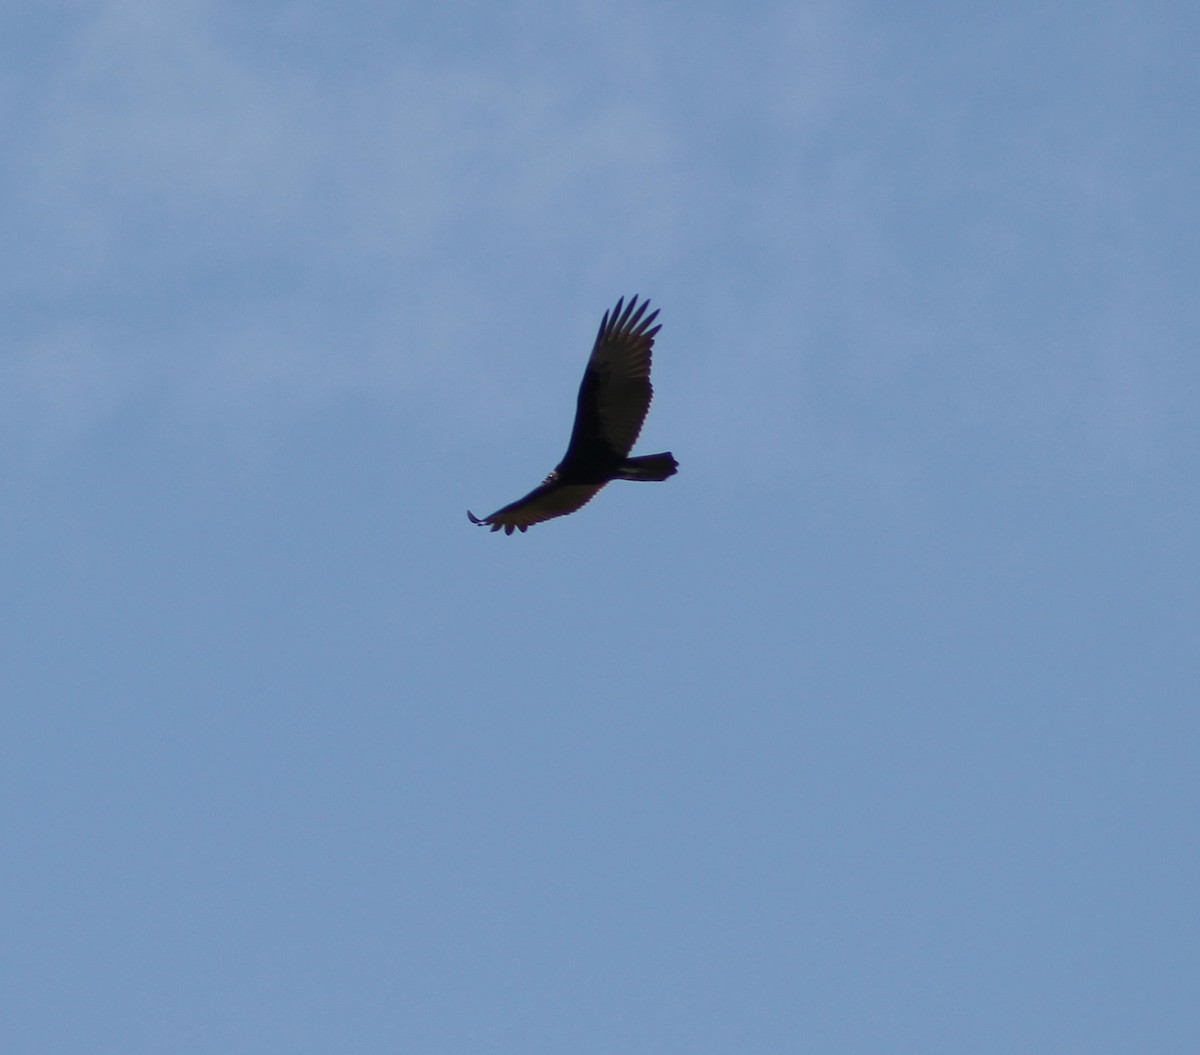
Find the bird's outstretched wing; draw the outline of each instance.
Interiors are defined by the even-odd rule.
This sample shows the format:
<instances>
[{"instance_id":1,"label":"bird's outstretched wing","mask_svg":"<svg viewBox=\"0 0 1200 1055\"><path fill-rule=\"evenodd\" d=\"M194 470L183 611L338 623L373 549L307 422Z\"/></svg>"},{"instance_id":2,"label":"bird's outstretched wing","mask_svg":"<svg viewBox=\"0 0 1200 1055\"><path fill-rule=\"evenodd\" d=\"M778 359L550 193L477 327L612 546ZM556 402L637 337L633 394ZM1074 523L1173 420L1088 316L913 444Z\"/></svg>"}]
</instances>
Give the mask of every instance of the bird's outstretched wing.
<instances>
[{"instance_id":1,"label":"bird's outstretched wing","mask_svg":"<svg viewBox=\"0 0 1200 1055\"><path fill-rule=\"evenodd\" d=\"M543 484L522 498L504 507L481 520L468 511L468 516L472 523L483 526L489 526L493 532L503 529L510 536L515 529L524 532L531 525L576 511L588 502L605 484L566 484L559 482L556 470L547 479Z\"/></svg>"},{"instance_id":2,"label":"bird's outstretched wing","mask_svg":"<svg viewBox=\"0 0 1200 1055\"><path fill-rule=\"evenodd\" d=\"M579 389L576 416L564 465L611 453L622 459L629 454L639 434L651 403L653 392L650 376L653 341L661 326L652 325L659 314L657 310L647 315L648 300L639 305L636 294L626 306L622 297L611 313L605 313Z\"/></svg>"}]
</instances>

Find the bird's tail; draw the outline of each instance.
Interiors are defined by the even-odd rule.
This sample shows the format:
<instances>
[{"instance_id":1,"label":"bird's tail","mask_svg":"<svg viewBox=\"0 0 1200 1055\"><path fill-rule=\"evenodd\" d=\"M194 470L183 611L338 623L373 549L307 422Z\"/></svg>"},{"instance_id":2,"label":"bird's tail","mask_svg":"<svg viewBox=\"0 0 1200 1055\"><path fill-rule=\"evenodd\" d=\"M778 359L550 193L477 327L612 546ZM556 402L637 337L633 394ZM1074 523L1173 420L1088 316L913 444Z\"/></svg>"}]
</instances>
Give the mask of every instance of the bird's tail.
<instances>
[{"instance_id":1,"label":"bird's tail","mask_svg":"<svg viewBox=\"0 0 1200 1055\"><path fill-rule=\"evenodd\" d=\"M678 463L670 452L656 454L627 458L617 470L616 477L625 480L652 481L664 481L678 471Z\"/></svg>"}]
</instances>

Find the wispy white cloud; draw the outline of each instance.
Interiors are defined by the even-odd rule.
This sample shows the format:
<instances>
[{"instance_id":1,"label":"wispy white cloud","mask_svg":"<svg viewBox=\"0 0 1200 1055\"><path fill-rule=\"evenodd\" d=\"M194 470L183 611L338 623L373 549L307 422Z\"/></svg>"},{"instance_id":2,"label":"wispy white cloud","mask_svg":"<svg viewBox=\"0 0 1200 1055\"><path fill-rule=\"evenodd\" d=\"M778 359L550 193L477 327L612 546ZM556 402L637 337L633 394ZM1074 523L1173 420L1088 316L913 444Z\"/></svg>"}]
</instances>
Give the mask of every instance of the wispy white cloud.
<instances>
[{"instance_id":1,"label":"wispy white cloud","mask_svg":"<svg viewBox=\"0 0 1200 1055\"><path fill-rule=\"evenodd\" d=\"M269 36L250 49L222 36L221 4L111 4L80 16L49 68L29 72L39 102L9 162L15 214L31 252L17 281L29 306L15 355L32 358L63 314L73 318L75 339L99 365L130 329L155 336L131 354L162 361L146 370L165 395L184 388L192 405L197 359L234 387L261 373L315 389L362 386L367 392L451 377L462 368L446 356L446 334L471 334L487 390L504 390L504 372L487 354L486 340L495 341L495 294L477 294L481 277L495 290L515 289L522 269L531 301L544 281L556 278L581 225L594 231L583 268L616 252L635 232L649 253L666 243L674 216L672 137L648 110L614 98L580 107L556 82L564 73L475 67L468 56L440 63L413 48L359 76L335 78L271 56ZM238 369L222 370L229 348L238 348ZM54 403L66 415L77 404L65 398ZM77 432L80 421L63 421L63 432ZM268 359L252 369L244 356Z\"/></svg>"},{"instance_id":2,"label":"wispy white cloud","mask_svg":"<svg viewBox=\"0 0 1200 1055\"><path fill-rule=\"evenodd\" d=\"M701 456L743 464L745 449L797 451L789 472L896 476L901 490L967 438L1050 449L1082 466L1111 461L1113 446L1138 452L1134 464L1165 456L1181 361L1151 346L1184 339L1183 291L1160 293L1172 265L1154 242L1183 185L1166 182L1163 202L1150 199L1152 167L1187 157L1136 107L1109 104L1142 90L1154 50L1138 32L1119 93L1055 78L1053 49L992 29L922 44L869 9L764 4L752 14L710 10L683 23L666 7L584 8L567 20L541 18L538 3L491 12L473 37L366 15L314 62L330 7L304 5L249 20L228 5L197 1L176 5L113 3L74 9L46 60L17 74L33 106L17 119L5 177L9 229L30 249L6 278L18 301L11 345L10 431L25 429L36 405L44 434L77 436L138 394L189 418L295 417L350 394L506 430L560 403L597 315L617 293L650 293L665 310L661 373L676 393L655 419L692 429ZM95 381L93 403L44 363L51 347ZM1121 56L1118 19L1089 32L1087 48Z\"/></svg>"}]
</instances>

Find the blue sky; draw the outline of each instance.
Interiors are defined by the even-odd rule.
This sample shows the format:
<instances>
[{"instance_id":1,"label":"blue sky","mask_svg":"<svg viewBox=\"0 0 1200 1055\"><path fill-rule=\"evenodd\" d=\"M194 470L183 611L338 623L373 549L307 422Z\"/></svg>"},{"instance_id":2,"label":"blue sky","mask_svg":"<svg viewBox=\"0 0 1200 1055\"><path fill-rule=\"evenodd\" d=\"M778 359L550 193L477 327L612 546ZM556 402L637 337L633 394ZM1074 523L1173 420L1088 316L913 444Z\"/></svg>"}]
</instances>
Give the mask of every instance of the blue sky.
<instances>
[{"instance_id":1,"label":"blue sky","mask_svg":"<svg viewBox=\"0 0 1200 1055\"><path fill-rule=\"evenodd\" d=\"M0 811L4 846L2 1032L19 1052L579 1052L1180 1052L1197 1036L1198 499L1200 80L1194 61L1199 18L1187 4L607 4L139 3L10 4L0 16L0 229L4 308L0 371ZM675 452L680 475L653 488L617 483L581 512L508 539L467 523L532 488L562 455L587 349L604 309L635 292L661 308L655 401L638 450Z\"/></svg>"}]
</instances>

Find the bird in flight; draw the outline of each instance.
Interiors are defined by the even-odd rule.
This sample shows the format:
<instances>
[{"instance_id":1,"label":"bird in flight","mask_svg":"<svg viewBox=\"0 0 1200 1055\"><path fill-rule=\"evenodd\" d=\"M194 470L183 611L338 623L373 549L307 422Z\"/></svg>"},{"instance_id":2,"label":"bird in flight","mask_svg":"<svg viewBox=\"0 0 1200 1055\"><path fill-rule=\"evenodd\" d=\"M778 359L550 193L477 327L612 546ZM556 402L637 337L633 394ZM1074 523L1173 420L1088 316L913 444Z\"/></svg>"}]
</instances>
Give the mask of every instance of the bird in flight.
<instances>
[{"instance_id":1,"label":"bird in flight","mask_svg":"<svg viewBox=\"0 0 1200 1055\"><path fill-rule=\"evenodd\" d=\"M530 493L481 520L468 511L470 522L512 535L514 529L524 532L533 524L572 513L589 501L611 480L663 481L677 472L678 463L670 452L628 457L647 414L653 395L650 376L653 341L661 326L653 325L659 311L646 314L648 299L639 305L635 295L626 306L622 297L612 311L604 314L579 390L575 421L566 454L541 484Z\"/></svg>"}]
</instances>

